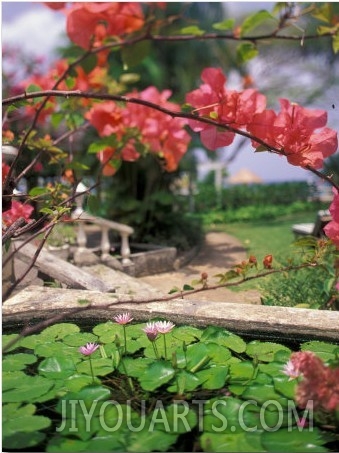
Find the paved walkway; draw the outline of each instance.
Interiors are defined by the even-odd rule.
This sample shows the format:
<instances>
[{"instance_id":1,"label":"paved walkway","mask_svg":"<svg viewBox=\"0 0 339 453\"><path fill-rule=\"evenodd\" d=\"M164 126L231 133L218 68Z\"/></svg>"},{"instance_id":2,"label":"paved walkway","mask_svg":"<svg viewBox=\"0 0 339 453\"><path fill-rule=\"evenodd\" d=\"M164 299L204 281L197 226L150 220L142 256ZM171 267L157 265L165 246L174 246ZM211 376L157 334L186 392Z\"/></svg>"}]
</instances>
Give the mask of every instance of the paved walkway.
<instances>
[{"instance_id":1,"label":"paved walkway","mask_svg":"<svg viewBox=\"0 0 339 453\"><path fill-rule=\"evenodd\" d=\"M176 271L159 274L151 276L141 277L138 279L158 289L166 295L173 287L182 288L184 284L191 284L192 280L200 279L201 272L206 272L209 277L209 285L217 284L217 279L212 277L218 274L224 273L238 263L247 258L246 252L239 241L233 237L225 233L217 232L210 232L205 236L205 241L196 257L192 259L189 263ZM251 304L260 304L260 294L257 290L239 291L235 292L226 288L219 288L219 289L203 292L184 297L190 299L199 299L203 301L250 303Z\"/></svg>"}]
</instances>

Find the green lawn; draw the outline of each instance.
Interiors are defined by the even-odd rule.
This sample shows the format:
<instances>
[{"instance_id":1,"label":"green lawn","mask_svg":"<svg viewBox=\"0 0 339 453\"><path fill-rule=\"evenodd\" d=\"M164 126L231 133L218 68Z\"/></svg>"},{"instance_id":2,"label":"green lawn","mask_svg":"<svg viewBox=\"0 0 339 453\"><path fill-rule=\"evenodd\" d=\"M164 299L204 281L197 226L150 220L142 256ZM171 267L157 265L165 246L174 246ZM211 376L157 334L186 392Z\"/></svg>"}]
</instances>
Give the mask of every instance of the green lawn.
<instances>
[{"instance_id":1,"label":"green lawn","mask_svg":"<svg viewBox=\"0 0 339 453\"><path fill-rule=\"evenodd\" d=\"M292 232L292 226L296 223L305 223L314 221L316 216L311 213L305 213L291 217L286 217L268 222L252 222L228 224L222 226L222 230L230 234L239 239L247 250L248 255L255 255L259 261L267 254L272 254L275 260L279 261L294 252L291 245L294 240L294 236Z\"/></svg>"},{"instance_id":2,"label":"green lawn","mask_svg":"<svg viewBox=\"0 0 339 453\"><path fill-rule=\"evenodd\" d=\"M311 213L303 213L301 214L290 216L268 222L256 222L236 223L224 225L218 225L218 231L223 231L234 236L242 242L247 251L248 255L255 255L260 264L264 256L268 254L272 254L274 259L273 264L278 265L283 263L287 257L292 257L296 250L292 245L294 238L292 231L292 226L297 223L306 223L315 221L315 215ZM258 278L234 288L235 291L239 291L256 288L260 282Z\"/></svg>"}]
</instances>

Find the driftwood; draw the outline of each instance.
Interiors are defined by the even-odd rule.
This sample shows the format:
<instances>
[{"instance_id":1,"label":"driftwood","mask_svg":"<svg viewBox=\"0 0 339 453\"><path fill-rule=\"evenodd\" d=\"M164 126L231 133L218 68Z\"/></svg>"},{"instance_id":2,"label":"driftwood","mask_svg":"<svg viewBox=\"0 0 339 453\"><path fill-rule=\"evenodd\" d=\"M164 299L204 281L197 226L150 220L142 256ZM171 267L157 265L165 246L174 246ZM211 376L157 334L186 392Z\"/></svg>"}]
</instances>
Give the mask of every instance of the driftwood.
<instances>
[{"instance_id":1,"label":"driftwood","mask_svg":"<svg viewBox=\"0 0 339 453\"><path fill-rule=\"evenodd\" d=\"M114 291L111 286L107 286L105 282L82 269L58 257L44 249L42 249L39 254L34 266L42 273L66 285L70 288L77 289L84 289L103 292L112 292ZM19 241L15 241L17 248L16 256L21 260L27 264L30 264L37 249L34 245L28 243L19 249L21 244Z\"/></svg>"}]
</instances>

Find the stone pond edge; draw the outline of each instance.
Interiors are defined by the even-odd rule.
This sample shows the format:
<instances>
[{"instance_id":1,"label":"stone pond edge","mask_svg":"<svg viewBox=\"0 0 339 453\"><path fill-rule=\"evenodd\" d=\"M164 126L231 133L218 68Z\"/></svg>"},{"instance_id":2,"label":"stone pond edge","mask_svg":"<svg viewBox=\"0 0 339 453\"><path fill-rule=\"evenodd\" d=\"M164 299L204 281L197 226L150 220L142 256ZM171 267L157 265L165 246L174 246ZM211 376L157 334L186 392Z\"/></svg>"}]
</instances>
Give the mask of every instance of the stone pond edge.
<instances>
[{"instance_id":1,"label":"stone pond edge","mask_svg":"<svg viewBox=\"0 0 339 453\"><path fill-rule=\"evenodd\" d=\"M153 318L160 317L178 324L187 324L195 326L205 326L212 325L224 327L230 331L255 337L301 340L309 339L339 342L339 312L335 311L317 310L298 308L267 306L222 302L176 299L168 301L144 302L133 296L129 297L129 302L121 302L126 300L126 295L110 294L95 291L29 286L4 302L2 311L3 333L15 326L20 326L60 314L65 314L65 319L76 321L81 320L87 324L96 320L109 320L116 314L128 311L138 321L148 321ZM72 310L79 307L79 300L90 302L94 308L80 312L72 316ZM109 308L104 306L110 303L114 304Z\"/></svg>"}]
</instances>

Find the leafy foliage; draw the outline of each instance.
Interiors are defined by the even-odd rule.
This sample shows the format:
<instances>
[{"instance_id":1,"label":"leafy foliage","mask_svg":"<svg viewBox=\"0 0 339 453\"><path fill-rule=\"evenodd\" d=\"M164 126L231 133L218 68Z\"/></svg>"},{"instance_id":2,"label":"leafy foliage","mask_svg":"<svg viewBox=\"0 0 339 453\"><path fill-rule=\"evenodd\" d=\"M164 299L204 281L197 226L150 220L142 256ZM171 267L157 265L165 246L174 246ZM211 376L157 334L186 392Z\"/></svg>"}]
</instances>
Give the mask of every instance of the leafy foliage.
<instances>
[{"instance_id":1,"label":"leafy foliage","mask_svg":"<svg viewBox=\"0 0 339 453\"><path fill-rule=\"evenodd\" d=\"M24 339L12 346L10 353L4 355L3 370L3 444L6 449L22 451L33 447L42 451L58 452L79 451L173 451L190 450L196 442L203 451L277 451L283 447L284 451L329 451L326 447L327 439L320 425L311 430L297 428L299 414L289 410L297 382L289 380L282 370L291 353L288 347L281 344L254 340L248 343L241 337L223 328L212 326L202 329L186 326L176 327L167 334L167 354L170 359L166 360L162 337L155 341L161 359L156 359L152 345L142 330L143 324L131 324L126 327L128 347L124 356L116 340L122 333L121 325L108 321L97 325L90 331L81 332L77 324L61 323L45 329L39 334ZM313 351L328 363L336 363L339 348L334 344L313 341L301 345L302 350ZM90 367L88 358L79 354L78 345L87 341L98 341L102 345L93 354ZM12 339L13 335L3 335L3 345Z\"/></svg>"}]
</instances>

